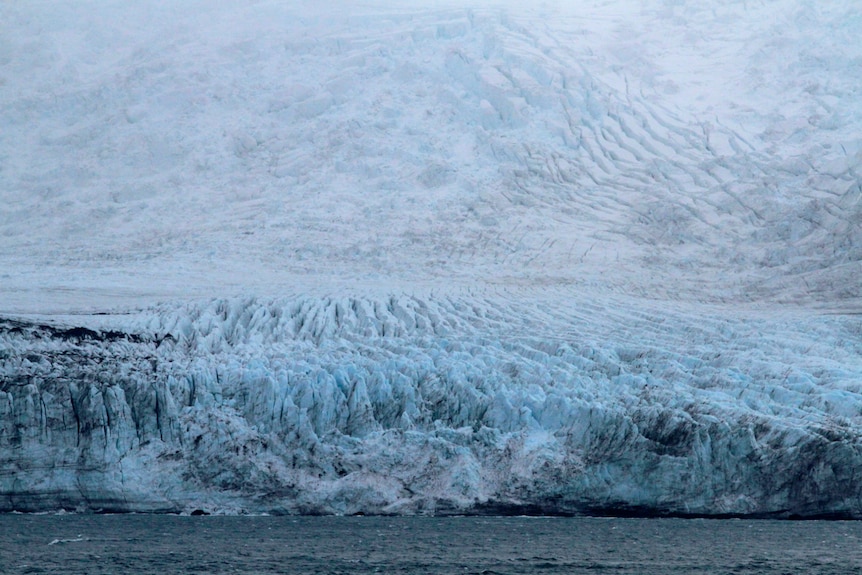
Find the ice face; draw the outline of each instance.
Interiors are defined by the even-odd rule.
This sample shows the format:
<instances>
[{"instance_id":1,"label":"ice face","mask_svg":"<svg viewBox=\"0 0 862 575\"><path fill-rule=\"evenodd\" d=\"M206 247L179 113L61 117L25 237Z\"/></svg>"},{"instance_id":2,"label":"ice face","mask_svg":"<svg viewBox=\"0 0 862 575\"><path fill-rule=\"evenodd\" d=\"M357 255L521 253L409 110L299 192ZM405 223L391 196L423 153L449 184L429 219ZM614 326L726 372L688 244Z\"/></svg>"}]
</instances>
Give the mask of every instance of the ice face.
<instances>
[{"instance_id":1,"label":"ice face","mask_svg":"<svg viewBox=\"0 0 862 575\"><path fill-rule=\"evenodd\" d=\"M858 16L851 7L788 0L766 3L620 2L503 4L257 3L247 6L145 2L93 6L32 2L0 8L0 321L0 509L88 509L326 512L606 511L699 514L860 514L859 486L852 481L859 462L860 298L862 219Z\"/></svg>"},{"instance_id":2,"label":"ice face","mask_svg":"<svg viewBox=\"0 0 862 575\"><path fill-rule=\"evenodd\" d=\"M7 321L2 330L4 392L0 397L0 441L6 473L0 478L4 510L63 506L123 510L185 510L205 506L214 511L365 513L469 512L529 509L555 513L597 511L697 514L860 514L854 470L860 463L860 321L851 317L724 315L718 310L693 315L613 300L561 302L560 294L545 294L538 300L416 297L299 299L263 301L251 298L162 307L121 318L92 318L92 329Z\"/></svg>"}]
</instances>

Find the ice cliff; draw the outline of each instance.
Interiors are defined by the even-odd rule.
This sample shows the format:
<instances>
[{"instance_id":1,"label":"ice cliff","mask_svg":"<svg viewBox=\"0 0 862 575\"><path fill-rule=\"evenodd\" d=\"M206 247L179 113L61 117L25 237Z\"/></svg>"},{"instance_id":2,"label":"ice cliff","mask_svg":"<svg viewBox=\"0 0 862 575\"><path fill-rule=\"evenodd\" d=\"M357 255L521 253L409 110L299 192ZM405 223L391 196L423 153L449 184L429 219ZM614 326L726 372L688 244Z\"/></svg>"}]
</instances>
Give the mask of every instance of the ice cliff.
<instances>
[{"instance_id":1,"label":"ice cliff","mask_svg":"<svg viewBox=\"0 0 862 575\"><path fill-rule=\"evenodd\" d=\"M4 319L0 328L0 510L83 509L113 511L340 513L586 512L727 515L862 516L862 431L857 423L862 411L862 322L854 316L783 317L731 314L719 308L699 316L613 301L559 305L559 293L544 299L430 296L421 297L253 299L220 300L151 309L132 316L82 318L44 323L28 319Z\"/></svg>"},{"instance_id":2,"label":"ice cliff","mask_svg":"<svg viewBox=\"0 0 862 575\"><path fill-rule=\"evenodd\" d=\"M57 509L314 513L580 512L715 515L862 516L862 94L860 13L850 2L669 0L431 1L90 2L30 0L0 3L0 511Z\"/></svg>"}]
</instances>

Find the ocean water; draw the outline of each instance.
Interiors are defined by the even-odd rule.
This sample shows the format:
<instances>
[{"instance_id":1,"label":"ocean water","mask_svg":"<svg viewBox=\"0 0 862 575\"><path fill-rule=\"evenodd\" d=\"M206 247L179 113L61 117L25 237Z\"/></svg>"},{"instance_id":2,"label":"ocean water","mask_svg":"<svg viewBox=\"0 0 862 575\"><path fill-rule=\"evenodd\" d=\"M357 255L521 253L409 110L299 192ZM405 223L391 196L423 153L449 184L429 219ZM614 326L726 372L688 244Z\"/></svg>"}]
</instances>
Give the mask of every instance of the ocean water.
<instances>
[{"instance_id":1,"label":"ocean water","mask_svg":"<svg viewBox=\"0 0 862 575\"><path fill-rule=\"evenodd\" d=\"M132 515L14 515L0 515L0 574L149 574L196 573L219 574L353 574L376 573L426 574L686 574L842 574L862 571L862 522L809 521L559 518L498 517L203 517Z\"/></svg>"}]
</instances>

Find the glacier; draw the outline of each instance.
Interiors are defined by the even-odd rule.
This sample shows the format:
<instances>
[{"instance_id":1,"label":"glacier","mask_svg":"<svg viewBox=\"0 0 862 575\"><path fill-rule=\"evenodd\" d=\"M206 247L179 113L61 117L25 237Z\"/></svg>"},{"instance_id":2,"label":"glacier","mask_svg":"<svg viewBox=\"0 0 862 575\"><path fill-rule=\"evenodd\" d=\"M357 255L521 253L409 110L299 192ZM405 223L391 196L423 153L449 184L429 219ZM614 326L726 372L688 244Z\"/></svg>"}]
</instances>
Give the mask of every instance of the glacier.
<instances>
[{"instance_id":1,"label":"glacier","mask_svg":"<svg viewBox=\"0 0 862 575\"><path fill-rule=\"evenodd\" d=\"M92 317L90 326L6 319L0 325L4 385L0 401L0 509L32 511L59 507L109 511L296 513L458 513L507 512L791 516L859 516L862 493L856 474L862 463L859 418L862 411L862 323L855 317L742 314L700 309L697 315L643 306L627 310L625 301L576 301L559 307L560 293L533 301L431 295L425 297L241 299L163 306L123 318Z\"/></svg>"},{"instance_id":2,"label":"glacier","mask_svg":"<svg viewBox=\"0 0 862 575\"><path fill-rule=\"evenodd\" d=\"M645 0L521 3L501 1L333 2L161 3L33 2L0 5L0 511L79 510L113 512L344 514L436 514L505 513L862 518L862 176L859 14L849 3Z\"/></svg>"}]
</instances>

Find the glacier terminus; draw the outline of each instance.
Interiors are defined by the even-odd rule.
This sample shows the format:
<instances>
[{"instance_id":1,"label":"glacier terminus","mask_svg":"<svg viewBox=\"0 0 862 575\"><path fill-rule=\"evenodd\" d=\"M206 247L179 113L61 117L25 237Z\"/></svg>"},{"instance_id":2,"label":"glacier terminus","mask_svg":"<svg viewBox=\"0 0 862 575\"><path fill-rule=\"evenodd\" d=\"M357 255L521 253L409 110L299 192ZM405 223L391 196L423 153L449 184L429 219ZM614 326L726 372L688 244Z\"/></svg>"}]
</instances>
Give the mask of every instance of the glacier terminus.
<instances>
[{"instance_id":1,"label":"glacier terminus","mask_svg":"<svg viewBox=\"0 0 862 575\"><path fill-rule=\"evenodd\" d=\"M512 2L327 2L167 3L147 0L134 3L29 2L0 4L0 511L324 514L593 514L660 516L862 518L862 47L860 14L848 2L659 0Z\"/></svg>"}]
</instances>

